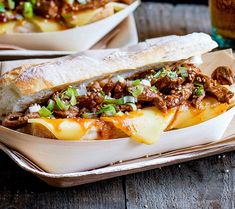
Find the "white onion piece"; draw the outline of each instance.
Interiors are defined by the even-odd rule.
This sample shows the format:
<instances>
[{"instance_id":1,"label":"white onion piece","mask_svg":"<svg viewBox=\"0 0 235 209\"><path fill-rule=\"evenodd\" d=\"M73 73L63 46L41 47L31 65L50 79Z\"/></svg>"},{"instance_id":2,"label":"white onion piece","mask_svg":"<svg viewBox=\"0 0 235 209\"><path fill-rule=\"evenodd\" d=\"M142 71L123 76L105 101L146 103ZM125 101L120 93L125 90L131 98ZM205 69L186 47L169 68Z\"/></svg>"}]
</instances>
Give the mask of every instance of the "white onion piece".
<instances>
[{"instance_id":1,"label":"white onion piece","mask_svg":"<svg viewBox=\"0 0 235 209\"><path fill-rule=\"evenodd\" d=\"M87 94L87 90L85 85L83 84L82 84L77 88L77 92L79 96L83 96Z\"/></svg>"},{"instance_id":2,"label":"white onion piece","mask_svg":"<svg viewBox=\"0 0 235 209\"><path fill-rule=\"evenodd\" d=\"M38 104L35 104L29 107L29 109L30 113L34 113L39 111L41 108L42 107Z\"/></svg>"},{"instance_id":3,"label":"white onion piece","mask_svg":"<svg viewBox=\"0 0 235 209\"><path fill-rule=\"evenodd\" d=\"M129 103L136 103L137 101L137 99L135 97L131 96L125 96L124 99L124 104Z\"/></svg>"},{"instance_id":4,"label":"white onion piece","mask_svg":"<svg viewBox=\"0 0 235 209\"><path fill-rule=\"evenodd\" d=\"M141 84L147 86L151 87L151 84L149 80L143 79L141 82Z\"/></svg>"}]
</instances>

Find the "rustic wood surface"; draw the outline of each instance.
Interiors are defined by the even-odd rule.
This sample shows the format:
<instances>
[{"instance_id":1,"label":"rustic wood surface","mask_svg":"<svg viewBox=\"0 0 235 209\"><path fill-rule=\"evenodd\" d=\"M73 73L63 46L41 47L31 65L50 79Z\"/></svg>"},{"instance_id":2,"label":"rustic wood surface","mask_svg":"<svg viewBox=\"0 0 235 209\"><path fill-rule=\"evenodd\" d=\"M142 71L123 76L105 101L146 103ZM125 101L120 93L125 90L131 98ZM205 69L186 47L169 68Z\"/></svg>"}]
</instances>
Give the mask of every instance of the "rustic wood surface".
<instances>
[{"instance_id":1,"label":"rustic wood surface","mask_svg":"<svg viewBox=\"0 0 235 209\"><path fill-rule=\"evenodd\" d=\"M20 169L2 153L0 153L0 209L31 209L38 208L42 209L46 208L71 209L77 208L86 209L112 208L123 209L155 208L164 209L180 208L195 209L201 208L216 209L231 209L235 208L235 152L231 152L211 157L154 170L112 179L95 183L67 189L59 189L51 187L47 185L32 175ZM175 6L168 4L144 3L136 12L135 14L140 40L157 36L172 34L183 34L195 31L210 32L210 26L208 12L206 6Z\"/></svg>"}]
</instances>

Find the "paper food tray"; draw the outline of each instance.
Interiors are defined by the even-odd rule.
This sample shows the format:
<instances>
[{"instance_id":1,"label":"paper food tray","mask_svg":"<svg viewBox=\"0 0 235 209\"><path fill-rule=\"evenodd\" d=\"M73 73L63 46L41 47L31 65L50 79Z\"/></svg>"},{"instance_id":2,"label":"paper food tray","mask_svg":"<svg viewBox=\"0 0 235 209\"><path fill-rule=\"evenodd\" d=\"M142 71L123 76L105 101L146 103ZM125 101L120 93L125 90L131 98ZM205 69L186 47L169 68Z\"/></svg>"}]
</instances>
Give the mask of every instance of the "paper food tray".
<instances>
[{"instance_id":1,"label":"paper food tray","mask_svg":"<svg viewBox=\"0 0 235 209\"><path fill-rule=\"evenodd\" d=\"M80 171L84 171L108 165L120 161L124 161L133 159L148 155L152 155L202 144L213 142L220 140L233 117L235 112L235 107L228 111L212 119L194 126L182 129L172 131L164 132L159 140L160 141L153 145L146 145L138 143L128 138L108 140L86 141L64 141L41 138L17 132L0 126L0 141L9 147L18 151L33 162L44 171L51 173L57 173L62 174ZM221 51L217 52L209 53L203 56L203 63L200 67L204 73L208 74L218 66L225 65L229 66L233 69L235 69L235 63L230 51ZM82 53L89 54L97 54L97 51L88 51ZM98 51L99 55L107 54L107 50L103 51ZM1 66L5 66L3 62Z\"/></svg>"},{"instance_id":2,"label":"paper food tray","mask_svg":"<svg viewBox=\"0 0 235 209\"><path fill-rule=\"evenodd\" d=\"M138 43L138 37L136 25L135 20L133 14L131 14L122 22L114 29L93 46L92 45L92 49L98 49L102 48L103 49L116 48L120 48L126 46L132 45ZM13 60L20 59L41 58L50 58L63 56L75 53L74 51L60 51L40 50L0 50L0 60Z\"/></svg>"},{"instance_id":3,"label":"paper food tray","mask_svg":"<svg viewBox=\"0 0 235 209\"><path fill-rule=\"evenodd\" d=\"M26 49L39 50L52 50L75 51L81 51L89 49L103 37L107 34L120 23L136 9L140 3L140 0L133 1L133 3L123 10L111 16L96 22L83 26L65 30L64 31L43 33L26 33L4 34L0 34L0 44L6 44L15 45Z\"/></svg>"}]
</instances>

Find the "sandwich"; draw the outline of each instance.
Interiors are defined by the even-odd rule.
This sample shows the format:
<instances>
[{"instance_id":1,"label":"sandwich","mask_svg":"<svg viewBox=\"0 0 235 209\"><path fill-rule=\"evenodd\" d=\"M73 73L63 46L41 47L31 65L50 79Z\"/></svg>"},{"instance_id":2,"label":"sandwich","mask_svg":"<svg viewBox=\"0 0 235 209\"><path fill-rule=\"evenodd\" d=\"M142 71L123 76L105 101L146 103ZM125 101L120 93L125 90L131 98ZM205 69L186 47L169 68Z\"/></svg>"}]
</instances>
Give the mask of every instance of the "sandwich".
<instances>
[{"instance_id":1,"label":"sandwich","mask_svg":"<svg viewBox=\"0 0 235 209\"><path fill-rule=\"evenodd\" d=\"M21 0L17 1L13 0L5 0L0 2L0 33L13 33L18 32L22 33L31 32L50 32L64 30L70 28L81 26L97 21L112 15L115 13L125 9L128 5L132 3L132 0L61 0L63 1L55 0L33 0L29 1Z\"/></svg>"},{"instance_id":2,"label":"sandwich","mask_svg":"<svg viewBox=\"0 0 235 209\"><path fill-rule=\"evenodd\" d=\"M52 139L65 140L109 140L126 137L130 137L137 142L148 144L156 143L162 133L166 131L188 127L198 124L215 117L223 113L234 105L234 95L232 86L234 82L234 75L232 70L226 66L217 67L210 76L203 74L199 67L201 63L201 55L208 52L217 47L217 45L210 36L202 33L194 33L183 36L171 36L150 40L133 46L113 51L105 51L101 52L97 51L89 51L82 54L77 54L59 58L40 64L20 66L2 75L0 79L0 104L1 126L36 136Z\"/></svg>"}]
</instances>

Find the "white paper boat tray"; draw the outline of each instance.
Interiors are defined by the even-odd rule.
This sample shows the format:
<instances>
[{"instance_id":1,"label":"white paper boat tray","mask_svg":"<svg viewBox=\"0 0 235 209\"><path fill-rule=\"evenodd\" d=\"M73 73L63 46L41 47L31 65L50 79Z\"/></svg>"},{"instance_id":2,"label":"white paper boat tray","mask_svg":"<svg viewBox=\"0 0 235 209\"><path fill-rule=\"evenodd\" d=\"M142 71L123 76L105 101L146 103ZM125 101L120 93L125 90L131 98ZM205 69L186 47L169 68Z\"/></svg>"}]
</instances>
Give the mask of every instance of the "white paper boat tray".
<instances>
[{"instance_id":1,"label":"white paper boat tray","mask_svg":"<svg viewBox=\"0 0 235 209\"><path fill-rule=\"evenodd\" d=\"M218 151L226 151L234 148L234 141L223 141L231 137L235 132L233 126L227 129L235 113L235 106L226 112L212 119L194 126L182 129L164 132L159 141L153 145L148 145L140 144L128 138L110 140L88 141L62 141L40 138L13 131L0 126L0 142L4 144L2 148L12 159L25 169L35 174L47 182L52 185L66 187L100 180L126 174L163 166L169 164L192 159ZM233 70L235 61L230 52L225 51L208 54L203 57L203 63L202 67L205 73L211 73L211 70L220 65L229 65ZM121 164L110 166L108 165L121 161L129 161L125 164ZM137 162L132 159L140 158ZM188 150L181 150L190 146ZM142 156L150 156L155 156L148 158ZM227 136L223 136L226 131ZM163 152L165 154L160 156ZM168 152L173 151L173 153Z\"/></svg>"},{"instance_id":2,"label":"white paper boat tray","mask_svg":"<svg viewBox=\"0 0 235 209\"><path fill-rule=\"evenodd\" d=\"M6 44L15 45L22 48L34 50L51 50L74 51L81 51L89 49L113 29L127 17L137 8L140 3L140 0L136 0L130 5L121 11L116 13L115 14L96 22L83 26L65 30L63 31L52 32L32 33L20 33L4 34L0 34L0 44Z\"/></svg>"}]
</instances>

